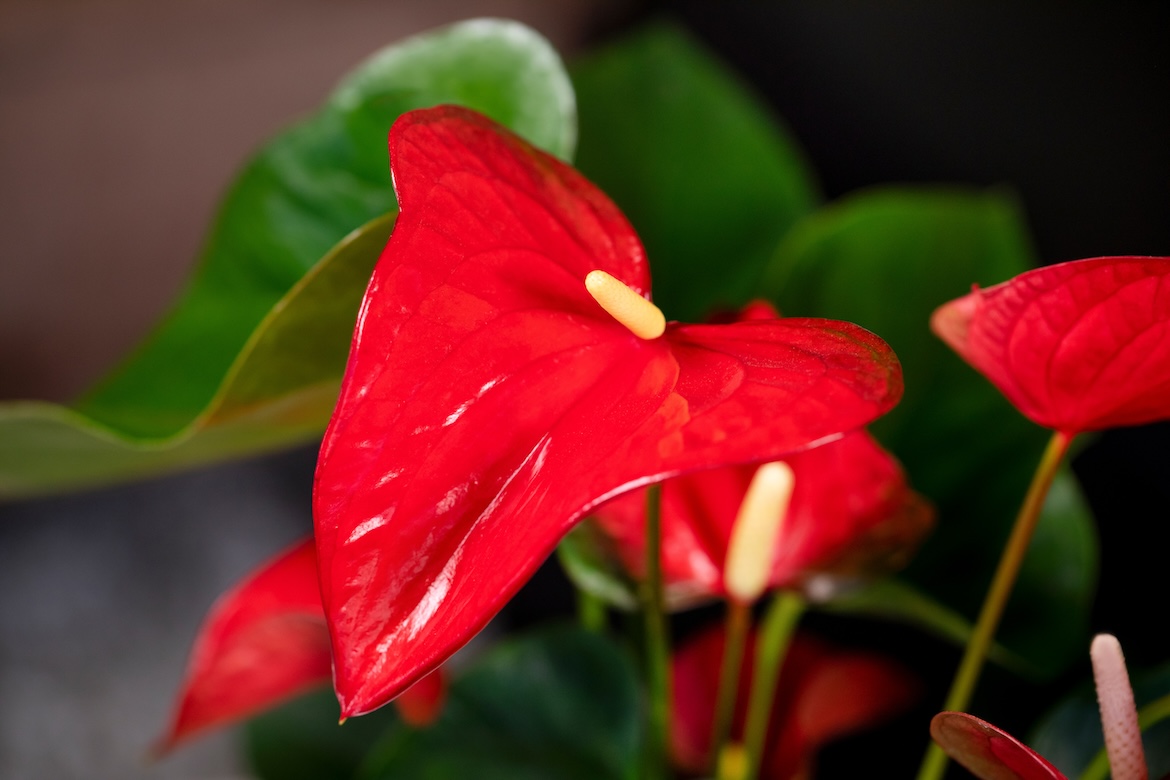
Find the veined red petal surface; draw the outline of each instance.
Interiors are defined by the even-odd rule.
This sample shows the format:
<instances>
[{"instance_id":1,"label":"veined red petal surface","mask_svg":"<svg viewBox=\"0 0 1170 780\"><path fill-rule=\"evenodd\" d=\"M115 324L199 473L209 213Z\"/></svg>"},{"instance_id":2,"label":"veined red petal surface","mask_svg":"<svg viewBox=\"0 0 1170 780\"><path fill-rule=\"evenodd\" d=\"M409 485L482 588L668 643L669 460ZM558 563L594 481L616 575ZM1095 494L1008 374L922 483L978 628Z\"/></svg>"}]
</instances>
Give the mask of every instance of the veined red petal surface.
<instances>
[{"instance_id":1,"label":"veined red petal surface","mask_svg":"<svg viewBox=\"0 0 1170 780\"><path fill-rule=\"evenodd\" d=\"M1001 390L1024 415L1040 425L1069 434L1170 418L1170 258L1138 257L1101 257L1049 266L1024 273L1003 284L983 289L945 304L933 313L931 325L935 333Z\"/></svg>"},{"instance_id":2,"label":"veined red petal surface","mask_svg":"<svg viewBox=\"0 0 1170 780\"><path fill-rule=\"evenodd\" d=\"M796 587L816 583L891 570L906 561L932 523L931 507L909 489L899 463L865 431L854 431L836 441L786 457L795 475L794 493L778 539L769 582L770 587ZM669 604L681 608L707 598L725 596L724 566L735 516L756 466L744 465L692 473L665 481L661 489L662 569ZM623 495L597 509L594 515L600 526L614 542L615 551L629 570L639 575L644 567L645 547L644 490Z\"/></svg>"},{"instance_id":3,"label":"veined red petal surface","mask_svg":"<svg viewBox=\"0 0 1170 780\"><path fill-rule=\"evenodd\" d=\"M840 649L808 635L797 634L782 666L770 721L761 773L762 780L792 780L811 777L817 751L831 740L882 722L907 708L919 694L919 683L905 670L894 662L871 654ZM721 626L701 633L679 647L672 660L673 701L671 747L672 757L679 769L703 773L710 765L712 723L725 639ZM754 663L754 636L745 650L732 738L741 738Z\"/></svg>"},{"instance_id":4,"label":"veined red petal surface","mask_svg":"<svg viewBox=\"0 0 1170 780\"><path fill-rule=\"evenodd\" d=\"M390 130L390 158L401 213L363 302L338 405L322 445L313 499L322 588L335 654L335 682L344 715L360 714L382 705L452 654L494 616L584 513L613 495L668 476L713 465L772 459L860 426L888 410L901 394L901 370L886 343L850 323L803 319L688 326L671 323L659 339L640 340L603 311L584 289L585 275L601 269L648 296L648 271L641 244L618 209L578 173L474 112L451 106L404 114Z\"/></svg>"},{"instance_id":5,"label":"veined red petal surface","mask_svg":"<svg viewBox=\"0 0 1170 780\"><path fill-rule=\"evenodd\" d=\"M328 683L331 675L331 650L319 592L315 550L309 539L268 562L238 586L221 597L209 613L196 640L172 723L156 749L162 752L207 729L228 724L275 705L310 688Z\"/></svg>"},{"instance_id":6,"label":"veined red petal surface","mask_svg":"<svg viewBox=\"0 0 1170 780\"><path fill-rule=\"evenodd\" d=\"M1040 755L1010 735L982 720L968 714L955 712L942 712L933 717L930 729L933 739L952 758L981 780L1066 780L1065 776Z\"/></svg>"}]
</instances>

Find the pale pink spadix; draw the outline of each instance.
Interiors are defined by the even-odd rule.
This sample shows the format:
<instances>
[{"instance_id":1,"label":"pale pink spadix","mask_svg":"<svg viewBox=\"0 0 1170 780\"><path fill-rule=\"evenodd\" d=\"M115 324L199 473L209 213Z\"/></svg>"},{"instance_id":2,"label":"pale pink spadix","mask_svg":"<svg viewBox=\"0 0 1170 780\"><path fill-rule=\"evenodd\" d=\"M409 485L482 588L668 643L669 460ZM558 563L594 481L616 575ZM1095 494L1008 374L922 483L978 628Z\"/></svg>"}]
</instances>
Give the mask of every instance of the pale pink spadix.
<instances>
[{"instance_id":1,"label":"pale pink spadix","mask_svg":"<svg viewBox=\"0 0 1170 780\"><path fill-rule=\"evenodd\" d=\"M1105 742L1113 780L1147 780L1148 776L1135 702L1120 644L1113 635L1101 634L1094 638L1090 650Z\"/></svg>"},{"instance_id":2,"label":"pale pink spadix","mask_svg":"<svg viewBox=\"0 0 1170 780\"><path fill-rule=\"evenodd\" d=\"M725 563L724 585L730 597L742 603L755 602L765 590L772 567L777 542L788 509L794 486L793 469L785 463L777 461L760 466L750 482L732 528Z\"/></svg>"}]
</instances>

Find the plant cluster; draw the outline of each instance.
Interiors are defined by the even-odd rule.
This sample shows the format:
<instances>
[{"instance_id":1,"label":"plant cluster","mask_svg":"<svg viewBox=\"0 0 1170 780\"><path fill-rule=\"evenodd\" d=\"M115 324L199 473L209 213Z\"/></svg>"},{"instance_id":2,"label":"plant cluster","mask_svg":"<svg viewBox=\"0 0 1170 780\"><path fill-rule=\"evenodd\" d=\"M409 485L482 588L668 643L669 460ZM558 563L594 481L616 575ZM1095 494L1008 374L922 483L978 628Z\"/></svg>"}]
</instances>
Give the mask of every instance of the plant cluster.
<instances>
[{"instance_id":1,"label":"plant cluster","mask_svg":"<svg viewBox=\"0 0 1170 780\"><path fill-rule=\"evenodd\" d=\"M82 487L323 438L314 485L314 536L268 562L216 603L201 630L161 751L331 683L341 712L305 700L254 721L249 742L260 777L796 778L813 776L822 745L905 712L929 693L912 668L871 648L842 646L799 627L810 611L904 623L964 647L963 658L934 725L921 780L941 778L947 752L982 778L1104 776L1074 733L1091 715L1050 719L1035 739L1061 769L968 711L987 658L1025 676L1052 677L1083 655L1096 561L1091 519L1064 462L1081 434L1170 418L1170 258L1102 257L1036 268L1015 206L999 193L889 187L826 205L788 135L719 64L675 28L656 24L566 69L544 40L516 23L478 20L418 37L379 52L343 81L320 111L273 140L245 169L224 202L196 277L180 305L137 353L75 407L15 403L0 411L0 489L11 496ZM1092 650L1114 778L1169 772L1170 673L1152 669L1133 696L1115 640L1098 638ZM580 623L511 638L463 664L449 660L492 620L554 551L579 593ZM676 642L669 614L714 603L724 619Z\"/></svg>"}]
</instances>

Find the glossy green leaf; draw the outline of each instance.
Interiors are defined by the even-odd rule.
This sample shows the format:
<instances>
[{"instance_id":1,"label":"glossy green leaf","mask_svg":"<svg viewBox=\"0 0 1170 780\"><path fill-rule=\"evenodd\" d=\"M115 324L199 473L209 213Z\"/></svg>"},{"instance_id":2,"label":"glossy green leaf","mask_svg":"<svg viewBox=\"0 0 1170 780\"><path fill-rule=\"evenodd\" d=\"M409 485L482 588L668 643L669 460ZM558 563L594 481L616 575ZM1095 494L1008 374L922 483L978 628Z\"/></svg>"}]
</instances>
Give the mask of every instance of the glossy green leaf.
<instances>
[{"instance_id":1,"label":"glossy green leaf","mask_svg":"<svg viewBox=\"0 0 1170 780\"><path fill-rule=\"evenodd\" d=\"M362 780L477 778L481 780L601 780L636 777L641 737L640 699L635 674L629 657L603 635L568 627L549 630L495 647L451 686L441 719L432 727L418 731L404 726L389 733L371 756L358 777Z\"/></svg>"},{"instance_id":2,"label":"glossy green leaf","mask_svg":"<svg viewBox=\"0 0 1170 780\"><path fill-rule=\"evenodd\" d=\"M1070 778L1079 778L1103 747L1103 737L1095 690L1091 683L1085 683L1061 702L1041 720L1027 742ZM1147 727L1143 721L1143 742L1151 778L1158 778L1170 773L1170 719L1163 718ZM1170 663L1147 671L1131 670L1135 699L1141 713L1148 703L1170 695Z\"/></svg>"},{"instance_id":3,"label":"glossy green leaf","mask_svg":"<svg viewBox=\"0 0 1170 780\"><path fill-rule=\"evenodd\" d=\"M861 193L821 211L798 225L780 245L766 272L762 289L789 316L813 315L852 320L887 339L903 363L906 389L902 404L872 428L879 438L901 459L915 488L932 500L938 509L937 527L904 577L964 615L975 615L1048 434L1021 417L998 392L928 332L928 318L935 307L970 290L972 283L987 285L1007 279L1033 265L1026 232L1012 201L1001 194L944 189L884 189ZM1086 621L1096 579L1096 548L1089 512L1069 480L1048 506L998 637L1041 675L1054 674L1083 653Z\"/></svg>"},{"instance_id":4,"label":"glossy green leaf","mask_svg":"<svg viewBox=\"0 0 1170 780\"><path fill-rule=\"evenodd\" d=\"M579 103L581 138L576 165L620 206L643 239L653 270L655 300L671 320L700 321L714 305L739 306L754 296L759 273L775 245L795 221L811 211L817 199L815 184L796 146L776 119L728 70L683 30L666 24L651 25L575 64L573 76Z\"/></svg>"},{"instance_id":5,"label":"glossy green leaf","mask_svg":"<svg viewBox=\"0 0 1170 780\"><path fill-rule=\"evenodd\" d=\"M349 780L355 776L369 751L386 733L402 725L395 707L386 707L365 717L352 719L338 726L339 706L331 690L325 690L301 697L250 721L245 729L246 751L252 771L258 780Z\"/></svg>"},{"instance_id":6,"label":"glossy green leaf","mask_svg":"<svg viewBox=\"0 0 1170 780\"><path fill-rule=\"evenodd\" d=\"M27 401L0 405L0 496L17 496L119 480L307 440L322 430L333 403L359 301L378 249L371 230L386 238L384 228L367 228L356 246L334 248L348 233L395 208L387 159L386 131L403 111L447 101L479 109L563 158L571 155L575 136L575 104L571 85L555 52L541 36L517 23L477 19L413 38L375 54L342 82L320 111L274 138L244 169L224 200L192 282L169 316L135 353L73 408ZM296 285L329 252L346 256L344 301L326 302L320 295L296 295ZM282 316L303 321L296 342L264 331ZM346 329L322 320L316 334L314 305L345 310ZM277 351L244 353L265 339L279 343ZM242 394L238 407L219 408L232 393ZM329 391L310 387L328 373Z\"/></svg>"}]
</instances>

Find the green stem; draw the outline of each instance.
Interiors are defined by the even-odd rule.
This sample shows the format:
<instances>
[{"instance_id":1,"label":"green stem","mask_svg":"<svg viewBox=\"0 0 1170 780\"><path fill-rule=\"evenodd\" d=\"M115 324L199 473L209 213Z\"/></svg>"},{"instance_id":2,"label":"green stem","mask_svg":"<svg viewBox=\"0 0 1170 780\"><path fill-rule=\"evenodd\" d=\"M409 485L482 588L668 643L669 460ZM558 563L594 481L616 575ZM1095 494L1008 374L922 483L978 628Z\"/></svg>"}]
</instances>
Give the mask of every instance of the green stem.
<instances>
[{"instance_id":1,"label":"green stem","mask_svg":"<svg viewBox=\"0 0 1170 780\"><path fill-rule=\"evenodd\" d=\"M1170 693L1141 707L1138 712L1138 720L1139 728L1144 732L1163 720L1170 717ZM1110 766L1107 752L1104 746L1096 755L1080 776L1080 780L1104 780L1110 773Z\"/></svg>"},{"instance_id":2,"label":"green stem","mask_svg":"<svg viewBox=\"0 0 1170 780\"><path fill-rule=\"evenodd\" d=\"M585 629L593 633L603 633L607 623L606 606L603 600L595 595L581 588L577 588L577 614L580 625Z\"/></svg>"},{"instance_id":3,"label":"green stem","mask_svg":"<svg viewBox=\"0 0 1170 780\"><path fill-rule=\"evenodd\" d=\"M1072 441L1073 435L1059 431L1054 433L1037 467L1007 543L973 631L943 707L944 711L966 711L989 649L1027 552L1050 487L1060 464ZM918 780L940 780L947 762L947 755L935 744L931 742L919 771Z\"/></svg>"},{"instance_id":4,"label":"green stem","mask_svg":"<svg viewBox=\"0 0 1170 780\"><path fill-rule=\"evenodd\" d=\"M645 779L666 778L667 767L666 756L669 735L670 694L669 685L669 644L664 602L660 552L661 544L660 487L652 484L647 491L645 576L642 583L641 596L644 619L644 637L649 705Z\"/></svg>"},{"instance_id":5,"label":"green stem","mask_svg":"<svg viewBox=\"0 0 1170 780\"><path fill-rule=\"evenodd\" d=\"M725 631L725 640L711 740L712 761L717 766L721 752L729 740L739 685L740 671L750 622L751 610L747 603L732 599L727 604Z\"/></svg>"},{"instance_id":6,"label":"green stem","mask_svg":"<svg viewBox=\"0 0 1170 780\"><path fill-rule=\"evenodd\" d=\"M779 674L796 628L806 608L806 602L798 592L783 590L778 593L770 605L764 617L756 645L752 690L749 700L744 736L744 745L747 756L747 769L743 780L753 780L758 776Z\"/></svg>"}]
</instances>

